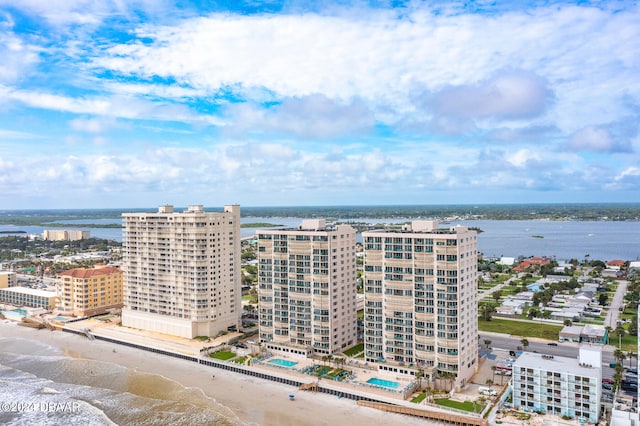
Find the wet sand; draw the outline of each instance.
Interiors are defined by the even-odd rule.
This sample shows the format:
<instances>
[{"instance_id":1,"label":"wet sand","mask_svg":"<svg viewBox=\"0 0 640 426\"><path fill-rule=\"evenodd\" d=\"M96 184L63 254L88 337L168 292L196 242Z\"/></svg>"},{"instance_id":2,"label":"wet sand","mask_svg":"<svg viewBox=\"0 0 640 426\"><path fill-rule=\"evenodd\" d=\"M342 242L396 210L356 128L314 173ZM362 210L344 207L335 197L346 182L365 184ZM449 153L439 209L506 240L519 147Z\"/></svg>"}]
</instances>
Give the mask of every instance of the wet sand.
<instances>
[{"instance_id":1,"label":"wet sand","mask_svg":"<svg viewBox=\"0 0 640 426\"><path fill-rule=\"evenodd\" d=\"M333 425L366 426L382 424L387 425L424 425L426 420L407 416L383 412L365 407L359 407L355 401L340 399L335 396L301 391L290 386L204 366L177 359L98 340L90 341L83 337L58 331L38 330L18 326L14 323L0 322L0 336L25 338L38 341L63 350L70 356L114 363L139 371L162 375L187 387L200 389L209 397L228 408L225 417L234 418L251 425L272 425L276 426L301 425ZM289 401L288 394L295 394L295 401Z\"/></svg>"}]
</instances>

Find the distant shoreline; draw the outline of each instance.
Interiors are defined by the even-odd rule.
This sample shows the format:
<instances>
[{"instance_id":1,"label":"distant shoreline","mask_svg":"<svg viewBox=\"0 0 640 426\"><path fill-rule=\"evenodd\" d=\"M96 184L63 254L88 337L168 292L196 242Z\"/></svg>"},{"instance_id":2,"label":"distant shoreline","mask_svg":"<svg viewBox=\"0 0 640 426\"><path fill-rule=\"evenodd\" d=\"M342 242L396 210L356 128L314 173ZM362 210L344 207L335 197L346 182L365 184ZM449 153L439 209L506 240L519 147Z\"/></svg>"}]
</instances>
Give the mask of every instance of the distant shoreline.
<instances>
[{"instance_id":1,"label":"distant shoreline","mask_svg":"<svg viewBox=\"0 0 640 426\"><path fill-rule=\"evenodd\" d=\"M548 203L544 204L505 204L399 205L337 206L317 206L241 207L241 217L284 218L292 217L307 218L324 218L330 221L346 221L364 218L371 219L432 219L444 222L456 220L541 220L564 221L640 221L640 203L586 203L564 204ZM120 219L123 212L154 212L157 208L106 209L60 209L6 210L0 211L0 225L71 226L85 227L89 224L51 224L57 221L102 219ZM221 207L206 207L206 211L221 211ZM91 227L111 227L110 224L91 224ZM181 211L182 207L176 207L176 211Z\"/></svg>"}]
</instances>

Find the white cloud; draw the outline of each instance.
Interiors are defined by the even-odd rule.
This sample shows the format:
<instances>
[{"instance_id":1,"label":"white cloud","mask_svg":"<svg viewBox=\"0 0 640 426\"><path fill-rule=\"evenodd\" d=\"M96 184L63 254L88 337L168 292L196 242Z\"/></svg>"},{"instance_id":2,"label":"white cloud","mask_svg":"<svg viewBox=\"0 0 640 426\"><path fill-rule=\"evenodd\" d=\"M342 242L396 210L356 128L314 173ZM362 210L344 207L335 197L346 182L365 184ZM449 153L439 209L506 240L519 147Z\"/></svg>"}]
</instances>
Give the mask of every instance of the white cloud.
<instances>
[{"instance_id":1,"label":"white cloud","mask_svg":"<svg viewBox=\"0 0 640 426\"><path fill-rule=\"evenodd\" d=\"M363 102L356 100L346 103L335 102L322 95L312 95L299 98L288 98L279 103L268 108L247 104L238 104L230 105L227 110L231 124L228 131L235 135L238 131L252 133L250 132L285 134L305 138L327 138L363 132L367 132L375 123L374 118Z\"/></svg>"},{"instance_id":2,"label":"white cloud","mask_svg":"<svg viewBox=\"0 0 640 426\"><path fill-rule=\"evenodd\" d=\"M18 131L4 129L0 129L0 140L10 140L39 139L43 136L33 133Z\"/></svg>"},{"instance_id":3,"label":"white cloud","mask_svg":"<svg viewBox=\"0 0 640 426\"><path fill-rule=\"evenodd\" d=\"M615 140L613 136L608 129L601 127L591 126L579 130L572 135L570 139L569 146L570 149L579 150L584 150L602 152L625 152L630 150L630 147L626 141Z\"/></svg>"},{"instance_id":4,"label":"white cloud","mask_svg":"<svg viewBox=\"0 0 640 426\"><path fill-rule=\"evenodd\" d=\"M611 119L622 109L616 87L625 87L640 98L633 52L640 52L640 27L631 23L640 20L640 9L631 9L618 13L586 7L558 6L492 16L468 15L432 15L430 10L410 9L402 20L392 12L362 11L362 16L282 15L261 15L247 16L218 14L185 20L175 27L146 25L137 34L153 42L114 45L91 62L96 68L148 79L154 76L176 80L179 89L165 96L183 97L195 89L202 97L215 96L224 90L258 102L271 96L280 101L319 95L343 104L358 98L385 124L429 122L430 130L454 135L474 130L474 125L465 120L493 119L516 120L539 117L548 126L550 116L567 133L587 124L599 103ZM431 93L430 104L434 111L416 110L412 102L417 93ZM622 27L624 43L617 39ZM299 114L300 127L306 124ZM595 97L599 102L586 102ZM570 114L577 109L581 114Z\"/></svg>"},{"instance_id":5,"label":"white cloud","mask_svg":"<svg viewBox=\"0 0 640 426\"><path fill-rule=\"evenodd\" d=\"M549 105L552 95L546 82L539 77L530 73L520 72L504 72L470 86L447 87L435 93L426 101L427 107L437 115L442 115L448 117L455 117L477 119L491 118L500 119L511 119L530 118L540 115Z\"/></svg>"},{"instance_id":6,"label":"white cloud","mask_svg":"<svg viewBox=\"0 0 640 426\"><path fill-rule=\"evenodd\" d=\"M26 74L40 61L39 54L41 49L21 39L9 31L5 31L0 24L0 59L0 84L9 84L15 82Z\"/></svg>"},{"instance_id":7,"label":"white cloud","mask_svg":"<svg viewBox=\"0 0 640 426\"><path fill-rule=\"evenodd\" d=\"M112 128L119 127L123 127L117 121L111 118L105 118L101 117L99 118L80 118L74 119L69 122L70 126L73 130L82 132L91 133L103 133Z\"/></svg>"},{"instance_id":8,"label":"white cloud","mask_svg":"<svg viewBox=\"0 0 640 426\"><path fill-rule=\"evenodd\" d=\"M158 10L169 2L164 0L129 0L125 1L117 0L75 0L53 1L27 0L0 0L0 6L8 6L19 9L28 14L43 17L50 25L59 26L72 24L87 25L98 25L106 18L114 15L129 16L132 11L137 9L148 10Z\"/></svg>"},{"instance_id":9,"label":"white cloud","mask_svg":"<svg viewBox=\"0 0 640 426\"><path fill-rule=\"evenodd\" d=\"M197 114L190 111L188 107L177 104L167 104L157 103L133 97L121 96L112 96L74 97L61 95L40 91L17 90L0 85L0 94L5 102L12 100L33 108L47 109L78 114L88 114L118 118L155 120L185 122L194 124L217 125L225 124L214 116Z\"/></svg>"}]
</instances>

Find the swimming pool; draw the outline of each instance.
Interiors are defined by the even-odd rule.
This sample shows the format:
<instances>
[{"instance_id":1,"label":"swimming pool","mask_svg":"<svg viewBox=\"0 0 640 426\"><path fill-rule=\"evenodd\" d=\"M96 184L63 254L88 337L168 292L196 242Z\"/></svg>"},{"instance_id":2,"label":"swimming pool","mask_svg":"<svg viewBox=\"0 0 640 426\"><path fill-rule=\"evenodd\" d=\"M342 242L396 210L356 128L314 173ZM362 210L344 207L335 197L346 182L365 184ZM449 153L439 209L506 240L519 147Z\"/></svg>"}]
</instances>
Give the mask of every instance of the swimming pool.
<instances>
[{"instance_id":1,"label":"swimming pool","mask_svg":"<svg viewBox=\"0 0 640 426\"><path fill-rule=\"evenodd\" d=\"M61 322L65 322L69 321L69 318L62 317L58 316L59 317L55 317L54 320Z\"/></svg>"},{"instance_id":2,"label":"swimming pool","mask_svg":"<svg viewBox=\"0 0 640 426\"><path fill-rule=\"evenodd\" d=\"M26 316L27 311L20 309L17 309L9 311L4 310L0 312L7 318L15 320L20 320Z\"/></svg>"},{"instance_id":3,"label":"swimming pool","mask_svg":"<svg viewBox=\"0 0 640 426\"><path fill-rule=\"evenodd\" d=\"M540 292L541 290L540 285L536 283L531 284L527 285L527 289L530 291L535 292Z\"/></svg>"},{"instance_id":4,"label":"swimming pool","mask_svg":"<svg viewBox=\"0 0 640 426\"><path fill-rule=\"evenodd\" d=\"M280 359L274 359L269 361L270 364L273 364L286 367L292 367L298 364L298 362L296 362Z\"/></svg>"},{"instance_id":5,"label":"swimming pool","mask_svg":"<svg viewBox=\"0 0 640 426\"><path fill-rule=\"evenodd\" d=\"M398 388L400 384L397 382L376 378L372 378L367 381L367 383L378 386L383 387L394 389Z\"/></svg>"}]
</instances>

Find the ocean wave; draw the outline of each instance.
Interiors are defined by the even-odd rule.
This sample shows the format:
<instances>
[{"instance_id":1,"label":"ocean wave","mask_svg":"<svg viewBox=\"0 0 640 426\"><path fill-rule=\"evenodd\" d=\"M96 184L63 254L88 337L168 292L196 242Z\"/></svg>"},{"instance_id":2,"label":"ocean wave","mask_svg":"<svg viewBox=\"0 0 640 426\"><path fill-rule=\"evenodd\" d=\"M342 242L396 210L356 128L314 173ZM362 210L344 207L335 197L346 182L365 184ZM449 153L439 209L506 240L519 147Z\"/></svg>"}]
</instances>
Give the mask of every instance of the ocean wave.
<instances>
[{"instance_id":1,"label":"ocean wave","mask_svg":"<svg viewBox=\"0 0 640 426\"><path fill-rule=\"evenodd\" d=\"M20 339L2 339L2 348L0 352L0 399L6 409L0 411L0 424L14 425L35 424L41 425L56 424L92 426L97 425L129 424L144 425L185 425L200 424L228 426L242 424L226 407L210 399L199 389L184 387L179 383L159 375L134 371L113 363L67 357L52 349L47 356L47 345L35 345L40 349L33 354L24 353L34 348L34 342Z\"/></svg>"}]
</instances>

